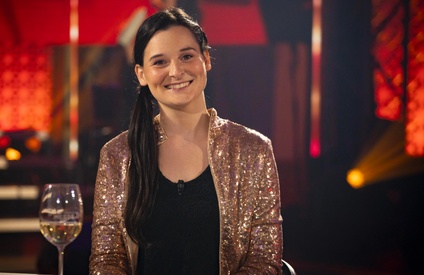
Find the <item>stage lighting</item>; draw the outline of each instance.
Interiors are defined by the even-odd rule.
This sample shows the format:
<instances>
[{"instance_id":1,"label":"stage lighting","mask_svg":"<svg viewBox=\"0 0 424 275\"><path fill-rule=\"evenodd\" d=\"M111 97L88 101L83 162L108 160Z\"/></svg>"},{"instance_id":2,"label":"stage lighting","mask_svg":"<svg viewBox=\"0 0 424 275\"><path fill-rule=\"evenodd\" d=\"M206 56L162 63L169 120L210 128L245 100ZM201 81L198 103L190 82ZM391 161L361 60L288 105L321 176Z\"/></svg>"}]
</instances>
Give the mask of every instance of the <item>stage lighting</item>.
<instances>
[{"instance_id":1,"label":"stage lighting","mask_svg":"<svg viewBox=\"0 0 424 275\"><path fill-rule=\"evenodd\" d=\"M17 150L9 147L9 148L6 149L6 154L5 152L6 159L10 161L19 160L21 157L21 153Z\"/></svg>"},{"instance_id":2,"label":"stage lighting","mask_svg":"<svg viewBox=\"0 0 424 275\"><path fill-rule=\"evenodd\" d=\"M10 146L11 140L10 142L10 137L3 135L4 136L0 136L0 149L5 149Z\"/></svg>"},{"instance_id":3,"label":"stage lighting","mask_svg":"<svg viewBox=\"0 0 424 275\"><path fill-rule=\"evenodd\" d=\"M25 140L25 147L29 150L34 153L38 153L40 151L42 144L40 140L36 137L34 136Z\"/></svg>"},{"instance_id":4,"label":"stage lighting","mask_svg":"<svg viewBox=\"0 0 424 275\"><path fill-rule=\"evenodd\" d=\"M418 175L424 173L424 159L410 156L406 154L404 148L405 144L404 139L404 123L391 123L382 133L380 128L378 135L370 134L370 140L366 143L358 156L358 158L352 166L350 171L353 179L359 178L360 180L361 176L358 172L362 173L362 183L355 183L361 187L363 187L380 182L396 179L407 176ZM348 179L348 183L354 188L360 188L353 184Z\"/></svg>"},{"instance_id":5,"label":"stage lighting","mask_svg":"<svg viewBox=\"0 0 424 275\"><path fill-rule=\"evenodd\" d=\"M352 187L356 189L363 187L365 184L365 178L364 174L361 170L357 169L351 169L353 170L349 170L347 174L347 181L351 186Z\"/></svg>"}]
</instances>

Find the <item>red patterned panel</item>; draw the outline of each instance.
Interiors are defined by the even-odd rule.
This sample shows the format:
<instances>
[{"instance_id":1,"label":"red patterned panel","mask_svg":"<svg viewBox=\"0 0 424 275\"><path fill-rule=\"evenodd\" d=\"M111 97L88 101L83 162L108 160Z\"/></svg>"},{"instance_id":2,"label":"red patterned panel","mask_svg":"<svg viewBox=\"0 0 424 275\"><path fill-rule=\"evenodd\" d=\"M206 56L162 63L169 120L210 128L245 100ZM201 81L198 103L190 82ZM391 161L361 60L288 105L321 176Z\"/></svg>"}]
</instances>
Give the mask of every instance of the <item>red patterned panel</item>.
<instances>
[{"instance_id":1,"label":"red patterned panel","mask_svg":"<svg viewBox=\"0 0 424 275\"><path fill-rule=\"evenodd\" d=\"M50 126L51 119L50 115L51 109L52 93L51 70L48 51L44 48L38 48L32 45L27 46L11 47L0 47L0 131L11 131L32 129L39 131L48 131Z\"/></svg>"},{"instance_id":2,"label":"red patterned panel","mask_svg":"<svg viewBox=\"0 0 424 275\"><path fill-rule=\"evenodd\" d=\"M402 6L402 0L372 0L373 10L372 27L375 37L373 48L373 53L375 64L373 75L374 81L376 108L376 114L379 118L391 120L397 120L401 119L403 110L403 84L404 78L402 65L403 55L402 41L404 37L404 29L402 21L404 17L404 10Z\"/></svg>"},{"instance_id":3,"label":"red patterned panel","mask_svg":"<svg viewBox=\"0 0 424 275\"><path fill-rule=\"evenodd\" d=\"M408 76L407 99L406 138L406 151L409 155L416 156L424 156L424 1L420 0L411 0L410 5L409 37L408 52Z\"/></svg>"}]
</instances>

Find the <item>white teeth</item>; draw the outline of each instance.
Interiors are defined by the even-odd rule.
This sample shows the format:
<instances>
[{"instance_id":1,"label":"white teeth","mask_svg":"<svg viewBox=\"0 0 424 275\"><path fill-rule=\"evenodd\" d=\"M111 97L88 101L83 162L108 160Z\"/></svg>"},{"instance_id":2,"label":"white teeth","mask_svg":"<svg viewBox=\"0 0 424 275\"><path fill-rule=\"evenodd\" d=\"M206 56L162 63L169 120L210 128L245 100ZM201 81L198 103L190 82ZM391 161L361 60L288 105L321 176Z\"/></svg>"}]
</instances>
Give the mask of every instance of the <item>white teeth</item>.
<instances>
[{"instance_id":1,"label":"white teeth","mask_svg":"<svg viewBox=\"0 0 424 275\"><path fill-rule=\"evenodd\" d=\"M167 85L167 88L170 89L180 89L185 87L189 85L191 83L189 82L183 82L185 83L181 83L172 85Z\"/></svg>"}]
</instances>

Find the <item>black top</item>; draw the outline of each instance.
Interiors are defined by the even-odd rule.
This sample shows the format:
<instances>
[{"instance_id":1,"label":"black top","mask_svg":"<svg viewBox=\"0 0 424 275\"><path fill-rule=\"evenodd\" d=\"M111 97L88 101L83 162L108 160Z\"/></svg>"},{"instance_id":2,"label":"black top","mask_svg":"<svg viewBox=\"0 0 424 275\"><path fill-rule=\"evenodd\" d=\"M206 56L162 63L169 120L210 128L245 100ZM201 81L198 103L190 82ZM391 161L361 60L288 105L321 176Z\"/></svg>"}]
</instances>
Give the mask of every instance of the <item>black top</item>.
<instances>
[{"instance_id":1,"label":"black top","mask_svg":"<svg viewBox=\"0 0 424 275\"><path fill-rule=\"evenodd\" d=\"M137 274L149 275L154 274L219 274L219 213L217 197L209 166L202 174L195 179L187 182L180 181L176 184L170 181L159 172L159 187L151 217L146 224L144 234L149 244L146 249L140 246L139 252Z\"/></svg>"}]
</instances>

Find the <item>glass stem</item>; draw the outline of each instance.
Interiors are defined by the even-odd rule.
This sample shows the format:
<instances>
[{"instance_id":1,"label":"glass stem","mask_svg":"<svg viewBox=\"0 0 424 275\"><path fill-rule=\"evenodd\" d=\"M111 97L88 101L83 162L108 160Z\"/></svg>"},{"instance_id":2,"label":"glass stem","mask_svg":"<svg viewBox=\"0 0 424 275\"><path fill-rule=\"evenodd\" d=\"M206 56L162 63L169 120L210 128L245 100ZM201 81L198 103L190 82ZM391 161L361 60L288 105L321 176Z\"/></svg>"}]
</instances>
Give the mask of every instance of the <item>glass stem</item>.
<instances>
[{"instance_id":1,"label":"glass stem","mask_svg":"<svg viewBox=\"0 0 424 275\"><path fill-rule=\"evenodd\" d=\"M64 253L64 247L62 246L57 246L58 250L58 275L63 275L63 269Z\"/></svg>"}]
</instances>

